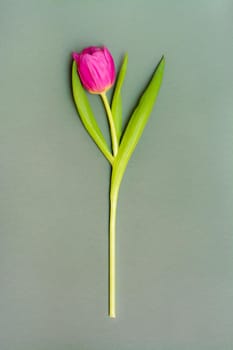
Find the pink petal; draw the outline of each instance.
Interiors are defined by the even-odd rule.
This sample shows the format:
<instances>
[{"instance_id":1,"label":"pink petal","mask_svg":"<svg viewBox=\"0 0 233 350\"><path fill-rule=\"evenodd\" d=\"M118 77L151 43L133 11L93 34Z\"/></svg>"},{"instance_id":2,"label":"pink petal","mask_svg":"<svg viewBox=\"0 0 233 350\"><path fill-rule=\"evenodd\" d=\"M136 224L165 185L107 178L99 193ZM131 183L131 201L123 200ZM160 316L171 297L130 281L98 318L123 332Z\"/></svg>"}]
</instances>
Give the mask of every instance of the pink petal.
<instances>
[{"instance_id":1,"label":"pink petal","mask_svg":"<svg viewBox=\"0 0 233 350\"><path fill-rule=\"evenodd\" d=\"M78 62L79 56L80 55L76 52L73 52L72 55L73 61L74 59L77 63Z\"/></svg>"},{"instance_id":2,"label":"pink petal","mask_svg":"<svg viewBox=\"0 0 233 350\"><path fill-rule=\"evenodd\" d=\"M100 51L101 49L101 48L93 46L91 46L86 48L80 53L82 54L86 54L93 55L96 51Z\"/></svg>"}]
</instances>

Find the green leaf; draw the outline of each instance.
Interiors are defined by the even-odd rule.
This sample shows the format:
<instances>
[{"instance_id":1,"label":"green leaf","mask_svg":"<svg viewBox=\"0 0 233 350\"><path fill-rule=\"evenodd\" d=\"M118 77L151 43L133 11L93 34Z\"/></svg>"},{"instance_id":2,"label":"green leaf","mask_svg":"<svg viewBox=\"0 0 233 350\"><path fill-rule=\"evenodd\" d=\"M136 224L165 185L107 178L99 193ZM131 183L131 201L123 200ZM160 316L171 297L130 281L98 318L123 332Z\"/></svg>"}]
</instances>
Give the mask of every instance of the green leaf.
<instances>
[{"instance_id":1,"label":"green leaf","mask_svg":"<svg viewBox=\"0 0 233 350\"><path fill-rule=\"evenodd\" d=\"M103 136L100 130L96 121L89 103L85 92L80 81L77 71L76 63L74 60L72 67L72 86L73 96L75 103L77 109L81 120L84 126L94 141L101 151L109 161L112 165L113 161L113 157Z\"/></svg>"},{"instance_id":2,"label":"green leaf","mask_svg":"<svg viewBox=\"0 0 233 350\"><path fill-rule=\"evenodd\" d=\"M123 60L120 71L118 75L118 76L112 100L111 108L114 121L117 135L118 142L120 140L122 129L122 104L121 93L121 89L125 76L127 68L128 59L128 55L126 54Z\"/></svg>"},{"instance_id":3,"label":"green leaf","mask_svg":"<svg viewBox=\"0 0 233 350\"><path fill-rule=\"evenodd\" d=\"M150 82L139 101L139 102L131 117L123 136L116 158L113 165L112 178L112 196L116 196L118 192L120 184L129 160L140 138L151 113L159 91L162 81L165 63L164 57L162 57L156 69Z\"/></svg>"}]
</instances>

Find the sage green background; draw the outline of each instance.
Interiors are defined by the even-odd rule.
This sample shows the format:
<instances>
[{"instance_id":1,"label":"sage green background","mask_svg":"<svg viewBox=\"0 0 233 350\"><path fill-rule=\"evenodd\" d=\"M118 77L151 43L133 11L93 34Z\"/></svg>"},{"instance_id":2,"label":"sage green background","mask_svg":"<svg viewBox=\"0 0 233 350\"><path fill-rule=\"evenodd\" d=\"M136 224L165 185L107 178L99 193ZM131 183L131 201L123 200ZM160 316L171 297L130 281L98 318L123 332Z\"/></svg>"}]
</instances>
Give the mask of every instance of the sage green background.
<instances>
[{"instance_id":1,"label":"sage green background","mask_svg":"<svg viewBox=\"0 0 233 350\"><path fill-rule=\"evenodd\" d=\"M0 0L0 153L1 167L0 178L0 350L233 350L233 344L233 165L233 0L176 1L172 0L135 1L54 0L24 1ZM123 92L124 121L128 116L162 54L166 56L166 69L162 89L148 125L130 162L121 187L117 224L117 320L107 318L108 282L108 189L110 169L107 162L86 133L77 116L71 96L70 81L71 52L88 46L106 44L113 54L118 67L125 50L129 55L129 65ZM104 134L108 137L108 130L103 110L96 96L89 97Z\"/></svg>"}]
</instances>

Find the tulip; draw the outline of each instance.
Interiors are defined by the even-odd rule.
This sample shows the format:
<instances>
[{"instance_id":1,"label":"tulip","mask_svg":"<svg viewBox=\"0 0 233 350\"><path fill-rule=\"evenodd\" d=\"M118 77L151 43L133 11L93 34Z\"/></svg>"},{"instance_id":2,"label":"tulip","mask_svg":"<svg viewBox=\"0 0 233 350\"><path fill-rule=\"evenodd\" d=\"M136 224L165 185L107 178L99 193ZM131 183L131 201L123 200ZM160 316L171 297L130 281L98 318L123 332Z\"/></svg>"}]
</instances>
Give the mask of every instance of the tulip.
<instances>
[{"instance_id":1,"label":"tulip","mask_svg":"<svg viewBox=\"0 0 233 350\"><path fill-rule=\"evenodd\" d=\"M109 90L114 83L115 79L115 67L113 58L109 50L105 47L98 47L92 46L85 49L80 53L73 52L72 56L75 61L77 65L77 70L81 81L84 87L88 91L93 94L102 94Z\"/></svg>"},{"instance_id":2,"label":"tulip","mask_svg":"<svg viewBox=\"0 0 233 350\"><path fill-rule=\"evenodd\" d=\"M112 319L116 317L116 216L118 197L121 182L129 160L138 142L147 123L158 94L163 75L165 61L163 56L159 63L149 83L131 116L128 125L122 134L121 127L122 118L121 107L121 88L125 76L127 64L127 55L126 55L121 67L113 94L111 106L109 104L106 92L114 83L115 79L115 68L113 59L107 48L89 47L78 53L73 53L72 80L72 84L74 100L81 118L87 130L102 152L109 161L112 167L111 179L109 195L110 210L109 215L109 315ZM109 123L112 145L112 153L111 153L103 136L100 131L93 115L85 93L83 87L91 93L98 94L102 100L105 108Z\"/></svg>"},{"instance_id":3,"label":"tulip","mask_svg":"<svg viewBox=\"0 0 233 350\"><path fill-rule=\"evenodd\" d=\"M106 93L112 86L115 81L115 67L112 55L106 47L96 47L92 46L84 49L81 53L72 52L72 56L77 65L77 72L80 78L81 83L86 90L91 93L100 95L104 105L108 119L111 136L113 157L116 157L118 150L118 142L115 123L113 117L112 112ZM115 316L115 237L116 205L117 199L116 195L111 202L110 219L109 248L109 314L113 319Z\"/></svg>"}]
</instances>

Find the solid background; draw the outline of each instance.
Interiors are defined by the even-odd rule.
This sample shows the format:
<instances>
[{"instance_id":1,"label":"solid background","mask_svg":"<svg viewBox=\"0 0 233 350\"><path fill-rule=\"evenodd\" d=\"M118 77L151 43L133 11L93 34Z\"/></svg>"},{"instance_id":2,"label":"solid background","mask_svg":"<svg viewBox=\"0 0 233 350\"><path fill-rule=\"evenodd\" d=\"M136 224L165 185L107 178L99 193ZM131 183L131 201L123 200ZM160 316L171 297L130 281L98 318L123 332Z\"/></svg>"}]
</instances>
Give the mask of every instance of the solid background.
<instances>
[{"instance_id":1,"label":"solid background","mask_svg":"<svg viewBox=\"0 0 233 350\"><path fill-rule=\"evenodd\" d=\"M0 210L0 350L153 350L233 350L233 225L232 221L233 199L233 168L232 164L233 144L233 6L232 0L160 1L112 0L100 1L88 0L64 1L60 0L22 1L0 0L0 151L1 155ZM107 318L108 284L108 191L110 170L107 162L86 133L77 116L72 99L70 85L71 52L88 46L102 44L109 46L118 67L125 51L129 53L129 66L123 90L124 120L128 117L136 101L162 54L166 56L166 67L163 85L149 123L130 162L121 187L117 220L117 320ZM91 96L90 100L104 134L108 135L106 119L97 97Z\"/></svg>"}]
</instances>

